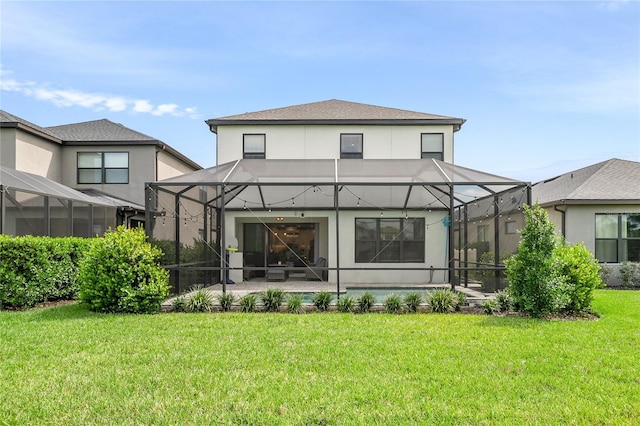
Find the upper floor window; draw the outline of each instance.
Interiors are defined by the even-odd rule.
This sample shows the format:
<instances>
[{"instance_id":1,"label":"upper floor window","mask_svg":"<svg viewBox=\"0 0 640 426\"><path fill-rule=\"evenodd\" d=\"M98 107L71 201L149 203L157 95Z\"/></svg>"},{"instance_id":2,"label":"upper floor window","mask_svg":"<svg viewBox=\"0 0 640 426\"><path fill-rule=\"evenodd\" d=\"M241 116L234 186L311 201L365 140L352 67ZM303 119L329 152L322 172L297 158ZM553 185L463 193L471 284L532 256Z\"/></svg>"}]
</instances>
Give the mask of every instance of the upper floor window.
<instances>
[{"instance_id":1,"label":"upper floor window","mask_svg":"<svg viewBox=\"0 0 640 426\"><path fill-rule=\"evenodd\" d=\"M355 255L355 263L382 263L391 262L408 263L412 262L423 263L425 258L425 222L423 218L391 218L387 219L369 218L356 218Z\"/></svg>"},{"instance_id":2,"label":"upper floor window","mask_svg":"<svg viewBox=\"0 0 640 426\"><path fill-rule=\"evenodd\" d=\"M77 180L78 184L125 184L129 183L129 152L77 152Z\"/></svg>"},{"instance_id":3,"label":"upper floor window","mask_svg":"<svg viewBox=\"0 0 640 426\"><path fill-rule=\"evenodd\" d=\"M626 261L631 261L636 262L640 261L640 213L633 214L595 214L595 257L601 262L605 262L618 263Z\"/></svg>"},{"instance_id":4,"label":"upper floor window","mask_svg":"<svg viewBox=\"0 0 640 426\"><path fill-rule=\"evenodd\" d=\"M444 135L441 133L421 133L421 158L424 159L433 158L439 160L443 160L444 158L443 151L444 153Z\"/></svg>"},{"instance_id":5,"label":"upper floor window","mask_svg":"<svg viewBox=\"0 0 640 426\"><path fill-rule=\"evenodd\" d=\"M363 159L363 134L340 134L340 159Z\"/></svg>"},{"instance_id":6,"label":"upper floor window","mask_svg":"<svg viewBox=\"0 0 640 426\"><path fill-rule=\"evenodd\" d=\"M265 159L266 136L265 134L243 134L243 159Z\"/></svg>"}]
</instances>

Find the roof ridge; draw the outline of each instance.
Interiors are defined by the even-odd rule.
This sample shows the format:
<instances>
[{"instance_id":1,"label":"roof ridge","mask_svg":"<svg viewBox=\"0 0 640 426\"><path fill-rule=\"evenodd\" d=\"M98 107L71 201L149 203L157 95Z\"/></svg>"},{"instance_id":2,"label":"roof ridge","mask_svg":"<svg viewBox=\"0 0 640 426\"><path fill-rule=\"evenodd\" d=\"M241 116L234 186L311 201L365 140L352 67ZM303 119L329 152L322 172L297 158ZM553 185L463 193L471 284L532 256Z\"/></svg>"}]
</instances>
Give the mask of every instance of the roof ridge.
<instances>
[{"instance_id":1,"label":"roof ridge","mask_svg":"<svg viewBox=\"0 0 640 426\"><path fill-rule=\"evenodd\" d=\"M577 186L574 190L567 194L567 198L569 199L576 194L584 187L588 185L591 181L596 179L596 175L597 175L602 171L603 167L606 167L611 160L605 160L605 161L587 166L581 168L573 171L568 172L563 175L573 174L586 169L590 168L594 168L596 170L588 176L581 184Z\"/></svg>"}]
</instances>

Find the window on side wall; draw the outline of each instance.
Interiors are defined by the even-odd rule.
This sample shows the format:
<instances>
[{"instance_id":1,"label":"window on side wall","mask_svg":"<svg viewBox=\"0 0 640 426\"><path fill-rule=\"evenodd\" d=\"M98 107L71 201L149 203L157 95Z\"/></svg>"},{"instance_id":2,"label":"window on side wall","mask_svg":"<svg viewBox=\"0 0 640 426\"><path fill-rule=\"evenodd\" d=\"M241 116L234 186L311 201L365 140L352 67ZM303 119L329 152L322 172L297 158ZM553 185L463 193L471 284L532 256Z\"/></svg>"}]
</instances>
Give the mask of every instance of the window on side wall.
<instances>
[{"instance_id":1,"label":"window on side wall","mask_svg":"<svg viewBox=\"0 0 640 426\"><path fill-rule=\"evenodd\" d=\"M363 134L340 134L340 159L363 159Z\"/></svg>"},{"instance_id":2,"label":"window on side wall","mask_svg":"<svg viewBox=\"0 0 640 426\"><path fill-rule=\"evenodd\" d=\"M266 136L265 134L243 134L243 159L265 159Z\"/></svg>"},{"instance_id":3,"label":"window on side wall","mask_svg":"<svg viewBox=\"0 0 640 426\"><path fill-rule=\"evenodd\" d=\"M505 222L505 233L508 234L516 234L517 232L517 225L515 221L509 221Z\"/></svg>"},{"instance_id":4,"label":"window on side wall","mask_svg":"<svg viewBox=\"0 0 640 426\"><path fill-rule=\"evenodd\" d=\"M355 263L423 263L425 258L425 223L423 218L386 218L382 219L374 218L356 218L355 253Z\"/></svg>"},{"instance_id":5,"label":"window on side wall","mask_svg":"<svg viewBox=\"0 0 640 426\"><path fill-rule=\"evenodd\" d=\"M433 158L439 160L444 160L444 135L441 133L421 133L421 159L428 159Z\"/></svg>"},{"instance_id":6,"label":"window on side wall","mask_svg":"<svg viewBox=\"0 0 640 426\"><path fill-rule=\"evenodd\" d=\"M599 262L606 263L619 263L627 261L640 262L640 213L634 213L630 214L596 214L595 219L595 256Z\"/></svg>"},{"instance_id":7,"label":"window on side wall","mask_svg":"<svg viewBox=\"0 0 640 426\"><path fill-rule=\"evenodd\" d=\"M78 184L129 184L129 152L77 152L77 180Z\"/></svg>"}]
</instances>

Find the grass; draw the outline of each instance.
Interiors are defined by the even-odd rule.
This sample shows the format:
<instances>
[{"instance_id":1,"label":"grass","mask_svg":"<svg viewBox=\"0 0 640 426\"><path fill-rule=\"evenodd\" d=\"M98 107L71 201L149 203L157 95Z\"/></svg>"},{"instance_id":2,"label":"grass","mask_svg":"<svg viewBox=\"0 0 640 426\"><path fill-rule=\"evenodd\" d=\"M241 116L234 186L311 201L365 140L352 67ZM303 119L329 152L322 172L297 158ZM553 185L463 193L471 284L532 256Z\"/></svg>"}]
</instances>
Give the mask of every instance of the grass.
<instances>
[{"instance_id":1,"label":"grass","mask_svg":"<svg viewBox=\"0 0 640 426\"><path fill-rule=\"evenodd\" d=\"M593 307L601 316L599 321L550 321L516 317L445 314L392 315L384 314L355 315L236 313L202 314L120 315L92 314L78 304L23 312L0 312L0 424L422 424L640 424L640 369L638 361L640 342L640 291L597 291Z\"/></svg>"}]
</instances>

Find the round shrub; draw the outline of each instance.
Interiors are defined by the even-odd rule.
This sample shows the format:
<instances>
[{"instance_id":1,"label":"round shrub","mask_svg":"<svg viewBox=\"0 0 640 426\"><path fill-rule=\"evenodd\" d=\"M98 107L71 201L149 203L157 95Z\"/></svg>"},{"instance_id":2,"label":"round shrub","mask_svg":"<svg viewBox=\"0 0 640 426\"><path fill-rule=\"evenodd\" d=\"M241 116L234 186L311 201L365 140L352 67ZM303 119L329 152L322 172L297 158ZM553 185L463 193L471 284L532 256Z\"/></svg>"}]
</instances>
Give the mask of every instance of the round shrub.
<instances>
[{"instance_id":1,"label":"round shrub","mask_svg":"<svg viewBox=\"0 0 640 426\"><path fill-rule=\"evenodd\" d=\"M79 299L89 306L90 310L98 312L129 313L154 313L160 310L162 302L169 294L168 272L158 265L158 260L162 255L161 251L147 243L143 228L127 229L121 226L109 232L102 238L95 239L89 250L80 263L80 271L79 276L80 284Z\"/></svg>"}]
</instances>

